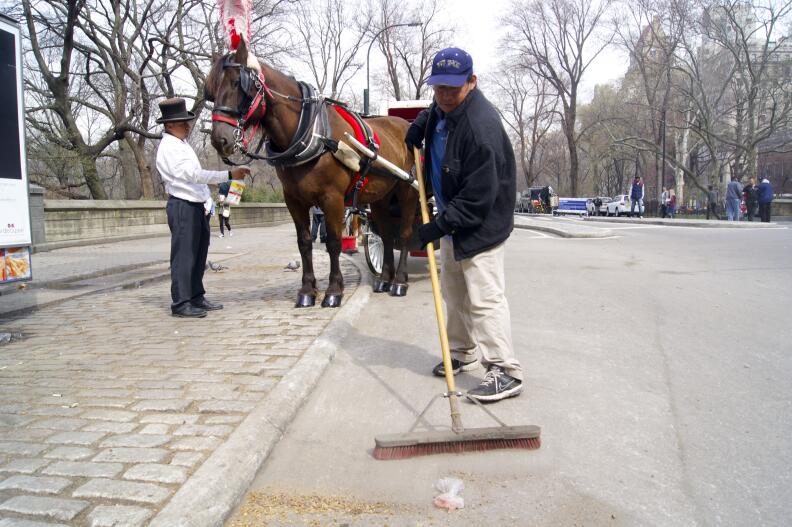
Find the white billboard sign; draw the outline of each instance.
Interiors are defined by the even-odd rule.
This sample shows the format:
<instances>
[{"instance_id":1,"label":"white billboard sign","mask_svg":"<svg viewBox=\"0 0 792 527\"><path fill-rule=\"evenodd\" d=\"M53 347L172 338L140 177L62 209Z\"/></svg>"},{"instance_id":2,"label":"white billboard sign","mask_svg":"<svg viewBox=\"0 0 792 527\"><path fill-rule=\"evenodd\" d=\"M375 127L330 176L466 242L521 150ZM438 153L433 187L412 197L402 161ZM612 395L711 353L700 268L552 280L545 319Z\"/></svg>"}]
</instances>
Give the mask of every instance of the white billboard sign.
<instances>
[{"instance_id":1,"label":"white billboard sign","mask_svg":"<svg viewBox=\"0 0 792 527\"><path fill-rule=\"evenodd\" d=\"M31 245L30 216L28 206L28 185L24 149L24 126L21 65L21 42L19 28L4 18L0 18L0 135L3 139L0 143L0 247Z\"/></svg>"},{"instance_id":2,"label":"white billboard sign","mask_svg":"<svg viewBox=\"0 0 792 527\"><path fill-rule=\"evenodd\" d=\"M11 19L0 16L0 139L0 211L0 265L0 278L0 282L17 279L25 279L30 277L28 247L32 244L24 138L24 122L21 59L21 37L18 25ZM13 260L10 264L4 260ZM27 260L27 265L21 260Z\"/></svg>"}]
</instances>

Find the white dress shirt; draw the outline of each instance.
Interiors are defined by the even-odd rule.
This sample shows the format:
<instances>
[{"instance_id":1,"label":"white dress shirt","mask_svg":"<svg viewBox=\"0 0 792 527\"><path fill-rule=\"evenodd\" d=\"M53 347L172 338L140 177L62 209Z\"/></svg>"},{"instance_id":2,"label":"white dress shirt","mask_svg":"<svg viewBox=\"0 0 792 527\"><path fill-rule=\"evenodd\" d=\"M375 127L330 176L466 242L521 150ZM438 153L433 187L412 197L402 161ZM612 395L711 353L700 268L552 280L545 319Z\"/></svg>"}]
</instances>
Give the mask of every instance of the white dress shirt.
<instances>
[{"instance_id":1,"label":"white dress shirt","mask_svg":"<svg viewBox=\"0 0 792 527\"><path fill-rule=\"evenodd\" d=\"M228 171L219 171L202 169L198 158L191 146L187 142L168 133L164 133L157 151L156 164L159 173L165 185L166 192L171 196L193 202L204 203L212 198L207 183L219 183L228 180Z\"/></svg>"}]
</instances>

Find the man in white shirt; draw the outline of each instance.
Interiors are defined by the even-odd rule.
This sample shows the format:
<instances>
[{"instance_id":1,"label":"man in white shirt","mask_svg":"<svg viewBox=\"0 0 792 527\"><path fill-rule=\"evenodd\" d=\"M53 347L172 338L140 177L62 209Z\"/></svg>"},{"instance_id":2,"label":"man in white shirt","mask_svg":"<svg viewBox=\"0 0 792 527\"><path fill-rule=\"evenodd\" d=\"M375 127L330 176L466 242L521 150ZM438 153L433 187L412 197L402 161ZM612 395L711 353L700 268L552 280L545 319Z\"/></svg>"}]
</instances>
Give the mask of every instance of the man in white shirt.
<instances>
[{"instance_id":1,"label":"man in white shirt","mask_svg":"<svg viewBox=\"0 0 792 527\"><path fill-rule=\"evenodd\" d=\"M209 310L222 309L223 305L207 301L202 281L207 259L210 236L209 219L203 204L211 198L208 183L214 184L233 179L242 179L250 173L247 167L238 167L228 171L202 170L197 156L187 141L195 114L186 110L185 99L173 98L160 102L161 118L156 122L164 125L164 134L157 151L156 165L169 197L166 209L171 236L171 289L172 303L171 308L173 316L197 318L205 317Z\"/></svg>"}]
</instances>

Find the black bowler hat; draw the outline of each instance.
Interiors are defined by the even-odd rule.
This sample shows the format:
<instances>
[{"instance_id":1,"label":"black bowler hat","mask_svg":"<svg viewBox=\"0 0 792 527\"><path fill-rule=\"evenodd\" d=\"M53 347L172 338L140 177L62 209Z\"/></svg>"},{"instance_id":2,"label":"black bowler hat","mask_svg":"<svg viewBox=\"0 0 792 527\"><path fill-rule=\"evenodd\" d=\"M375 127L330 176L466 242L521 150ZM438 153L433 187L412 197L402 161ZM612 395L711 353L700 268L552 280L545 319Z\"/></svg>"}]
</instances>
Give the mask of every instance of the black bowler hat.
<instances>
[{"instance_id":1,"label":"black bowler hat","mask_svg":"<svg viewBox=\"0 0 792 527\"><path fill-rule=\"evenodd\" d=\"M158 123L188 121L195 119L195 113L186 110L186 101L182 98L170 98L159 103L161 114L161 118L156 121Z\"/></svg>"}]
</instances>

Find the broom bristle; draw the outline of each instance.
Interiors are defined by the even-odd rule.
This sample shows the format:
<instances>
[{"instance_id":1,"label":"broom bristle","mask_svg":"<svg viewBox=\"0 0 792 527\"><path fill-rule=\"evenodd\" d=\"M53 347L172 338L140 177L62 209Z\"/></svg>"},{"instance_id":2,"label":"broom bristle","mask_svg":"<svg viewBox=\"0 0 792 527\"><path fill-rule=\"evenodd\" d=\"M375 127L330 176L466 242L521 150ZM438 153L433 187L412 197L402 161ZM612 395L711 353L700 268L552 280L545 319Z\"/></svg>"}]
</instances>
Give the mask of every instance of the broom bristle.
<instances>
[{"instance_id":1,"label":"broom bristle","mask_svg":"<svg viewBox=\"0 0 792 527\"><path fill-rule=\"evenodd\" d=\"M447 453L458 453L476 451L485 451L497 449L511 449L515 448L530 449L538 449L541 445L540 437L534 438L504 439L495 439L468 441L453 441L412 445L407 446L385 447L376 446L372 454L375 459L382 460L402 459L420 456Z\"/></svg>"}]
</instances>

